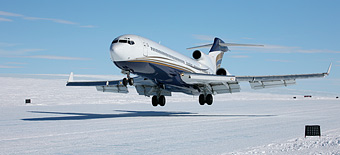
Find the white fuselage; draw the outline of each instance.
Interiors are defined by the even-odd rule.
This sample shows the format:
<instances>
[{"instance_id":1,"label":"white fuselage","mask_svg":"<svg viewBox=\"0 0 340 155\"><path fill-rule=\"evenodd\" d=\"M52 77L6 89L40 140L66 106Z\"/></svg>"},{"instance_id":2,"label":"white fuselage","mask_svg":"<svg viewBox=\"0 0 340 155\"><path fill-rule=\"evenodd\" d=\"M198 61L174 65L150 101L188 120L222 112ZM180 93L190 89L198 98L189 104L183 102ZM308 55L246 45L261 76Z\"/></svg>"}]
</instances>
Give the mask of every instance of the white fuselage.
<instances>
[{"instance_id":1,"label":"white fuselage","mask_svg":"<svg viewBox=\"0 0 340 155\"><path fill-rule=\"evenodd\" d=\"M148 63L159 66L159 65L174 69L180 72L202 73L205 74L213 74L216 68L210 64L210 66L202 64L194 59L190 58L168 48L148 39L135 35L123 35L116 38L111 45L110 49L110 53L112 61L120 68L124 70L132 70L132 72L137 74L141 72L149 73L155 71L149 70L143 70L145 71L135 70L139 67L134 67L133 65L129 66L129 61L130 64L139 62L140 63ZM120 61L124 64L119 65Z\"/></svg>"}]
</instances>

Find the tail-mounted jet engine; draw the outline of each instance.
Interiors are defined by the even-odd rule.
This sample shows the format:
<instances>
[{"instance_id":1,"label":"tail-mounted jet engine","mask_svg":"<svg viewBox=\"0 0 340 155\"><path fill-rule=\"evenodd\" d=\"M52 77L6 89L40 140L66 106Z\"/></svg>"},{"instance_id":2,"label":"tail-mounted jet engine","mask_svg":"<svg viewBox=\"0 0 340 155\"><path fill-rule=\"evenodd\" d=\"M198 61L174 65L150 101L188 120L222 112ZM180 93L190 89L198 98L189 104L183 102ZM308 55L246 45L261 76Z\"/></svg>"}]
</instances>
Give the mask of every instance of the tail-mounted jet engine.
<instances>
[{"instance_id":1,"label":"tail-mounted jet engine","mask_svg":"<svg viewBox=\"0 0 340 155\"><path fill-rule=\"evenodd\" d=\"M211 61L211 57L210 59L209 56L202 52L198 50L195 50L192 55L194 59L198 60L196 61L201 61L206 62L207 61Z\"/></svg>"},{"instance_id":2,"label":"tail-mounted jet engine","mask_svg":"<svg viewBox=\"0 0 340 155\"><path fill-rule=\"evenodd\" d=\"M213 59L208 56L210 55L207 55L204 53L198 50L195 50L192 55L195 60L199 62L203 65L207 66L211 68L215 65L212 60Z\"/></svg>"},{"instance_id":3,"label":"tail-mounted jet engine","mask_svg":"<svg viewBox=\"0 0 340 155\"><path fill-rule=\"evenodd\" d=\"M223 68L218 68L216 71L216 75L227 75L227 71Z\"/></svg>"},{"instance_id":4,"label":"tail-mounted jet engine","mask_svg":"<svg viewBox=\"0 0 340 155\"><path fill-rule=\"evenodd\" d=\"M195 50L192 55L194 59L198 60L199 59L202 57L202 52L198 50Z\"/></svg>"}]
</instances>

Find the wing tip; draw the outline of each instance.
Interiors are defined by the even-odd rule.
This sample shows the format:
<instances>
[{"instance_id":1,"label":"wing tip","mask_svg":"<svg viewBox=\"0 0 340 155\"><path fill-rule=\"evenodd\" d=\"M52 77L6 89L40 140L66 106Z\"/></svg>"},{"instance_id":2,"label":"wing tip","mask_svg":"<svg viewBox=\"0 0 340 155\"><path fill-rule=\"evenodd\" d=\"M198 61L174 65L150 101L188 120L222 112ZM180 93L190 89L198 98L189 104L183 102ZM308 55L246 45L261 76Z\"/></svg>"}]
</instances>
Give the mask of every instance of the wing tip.
<instances>
[{"instance_id":1,"label":"wing tip","mask_svg":"<svg viewBox=\"0 0 340 155\"><path fill-rule=\"evenodd\" d=\"M74 80L74 79L73 76L74 78L74 74L75 73L71 72L68 80L67 83L75 81Z\"/></svg>"},{"instance_id":2,"label":"wing tip","mask_svg":"<svg viewBox=\"0 0 340 155\"><path fill-rule=\"evenodd\" d=\"M332 64L331 62L326 73L326 75L329 75L331 70Z\"/></svg>"}]
</instances>

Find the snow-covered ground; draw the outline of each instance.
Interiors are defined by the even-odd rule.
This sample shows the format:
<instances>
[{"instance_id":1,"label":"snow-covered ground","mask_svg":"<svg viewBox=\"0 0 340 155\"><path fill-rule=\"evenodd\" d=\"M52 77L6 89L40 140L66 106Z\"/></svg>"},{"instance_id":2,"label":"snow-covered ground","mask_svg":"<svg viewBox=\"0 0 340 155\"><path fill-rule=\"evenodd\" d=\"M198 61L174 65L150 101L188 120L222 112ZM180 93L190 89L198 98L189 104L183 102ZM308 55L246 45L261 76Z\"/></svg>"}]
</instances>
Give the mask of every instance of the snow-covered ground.
<instances>
[{"instance_id":1,"label":"snow-covered ground","mask_svg":"<svg viewBox=\"0 0 340 155\"><path fill-rule=\"evenodd\" d=\"M340 154L340 101L331 95L319 95L315 92L313 98L303 98L300 92L291 91L285 95L272 91L248 91L232 94L216 95L213 106L200 106L197 101L197 97L174 93L172 97L167 97L167 103L165 107L152 107L148 97L138 96L133 88L129 88L131 94L117 94L97 92L94 87L65 87L67 75L54 75L59 78L47 77L52 75L26 76L22 77L0 76L0 154ZM316 124L321 125L322 137L304 137L304 127L309 124ZM32 104L25 104L25 99L32 99ZM104 79L111 77L99 77ZM297 99L292 98L297 95Z\"/></svg>"},{"instance_id":2,"label":"snow-covered ground","mask_svg":"<svg viewBox=\"0 0 340 155\"><path fill-rule=\"evenodd\" d=\"M340 129L336 129L334 130L330 130L328 131L323 133L322 137L314 137L300 138L296 138L289 140L285 142L277 143L273 143L261 146L254 147L249 149L245 151L243 151L228 153L229 154L241 155L246 154L326 154L339 155L340 153Z\"/></svg>"}]
</instances>

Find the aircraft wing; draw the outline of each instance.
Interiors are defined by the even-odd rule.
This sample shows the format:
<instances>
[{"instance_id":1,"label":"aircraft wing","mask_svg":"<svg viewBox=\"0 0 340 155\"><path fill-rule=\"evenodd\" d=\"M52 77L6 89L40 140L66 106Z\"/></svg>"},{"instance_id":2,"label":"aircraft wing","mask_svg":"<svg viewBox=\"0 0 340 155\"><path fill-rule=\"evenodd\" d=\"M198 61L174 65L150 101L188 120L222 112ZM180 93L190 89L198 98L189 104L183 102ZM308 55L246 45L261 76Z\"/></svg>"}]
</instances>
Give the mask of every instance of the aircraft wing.
<instances>
[{"instance_id":1,"label":"aircraft wing","mask_svg":"<svg viewBox=\"0 0 340 155\"><path fill-rule=\"evenodd\" d=\"M128 91L127 87L122 84L122 80L108 81L74 81L73 78L73 72L71 72L69 79L67 82L66 86L95 86L98 92L99 91L106 92L123 93L128 93Z\"/></svg>"},{"instance_id":2,"label":"aircraft wing","mask_svg":"<svg viewBox=\"0 0 340 155\"><path fill-rule=\"evenodd\" d=\"M210 74L206 74L188 73L182 73L181 75L181 79L186 83L192 85L197 88L202 92L202 91L207 93L216 94L229 93L240 92L240 87L238 83L236 80L235 76L214 75Z\"/></svg>"},{"instance_id":3,"label":"aircraft wing","mask_svg":"<svg viewBox=\"0 0 340 155\"><path fill-rule=\"evenodd\" d=\"M305 74L284 75L279 75L259 76L236 76L236 81L242 82L246 81L250 83L252 89L259 89L276 87L285 86L296 84L296 79L300 79L317 78L322 78L328 75L329 75L332 64L330 64L330 65L327 72L323 73Z\"/></svg>"},{"instance_id":4,"label":"aircraft wing","mask_svg":"<svg viewBox=\"0 0 340 155\"><path fill-rule=\"evenodd\" d=\"M239 92L240 90L239 82L245 82L245 81L250 83L252 89L259 89L291 85L296 84L296 79L320 78L324 77L329 75L332 64L328 67L328 71L324 73L306 74L284 75L280 75L258 76L227 76L207 74L185 73L181 73L181 78L185 83L193 85L201 91L203 91L214 94L228 93Z\"/></svg>"},{"instance_id":5,"label":"aircraft wing","mask_svg":"<svg viewBox=\"0 0 340 155\"><path fill-rule=\"evenodd\" d=\"M66 86L95 86L98 92L99 91L103 92L122 93L127 93L129 92L127 87L123 85L123 84L122 80L102 81L74 81L73 78L73 73L72 71L67 82ZM158 91L158 85L156 85L154 81L141 77L138 76L133 78L134 79L134 83L133 85L136 89L139 95L151 96L152 95L157 95ZM171 92L167 90L163 89L160 92L160 94L166 96L171 96Z\"/></svg>"}]
</instances>

